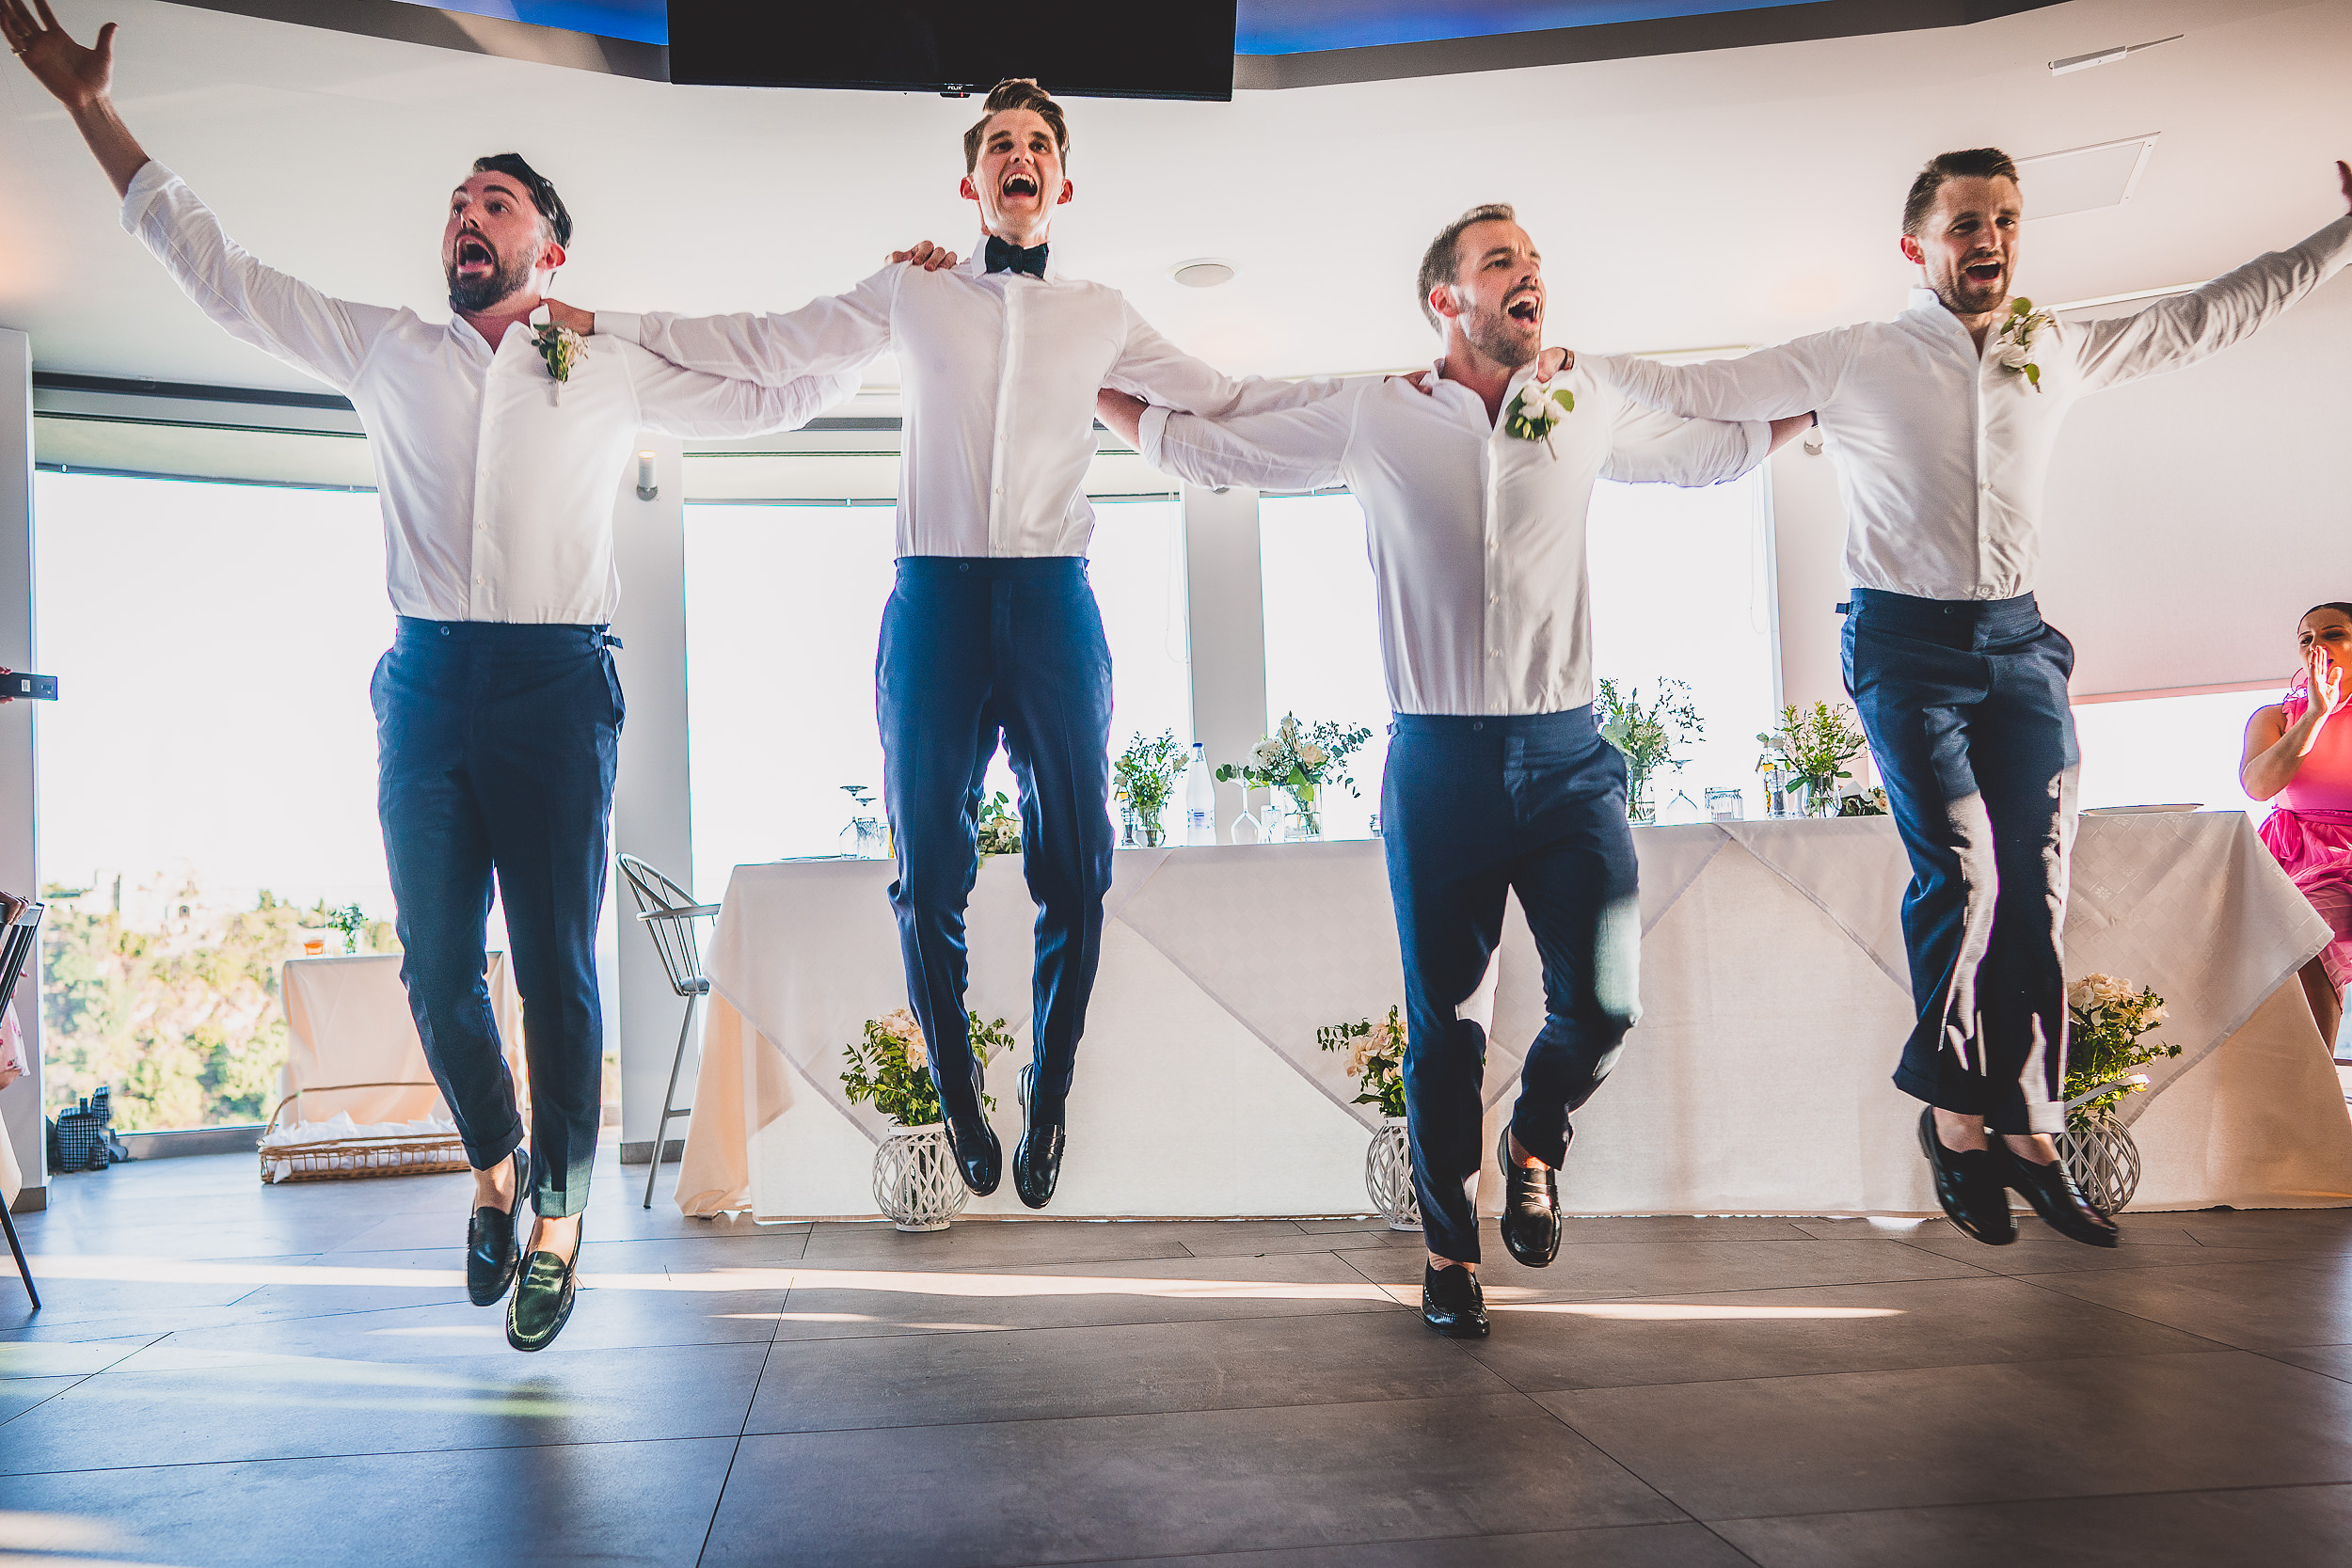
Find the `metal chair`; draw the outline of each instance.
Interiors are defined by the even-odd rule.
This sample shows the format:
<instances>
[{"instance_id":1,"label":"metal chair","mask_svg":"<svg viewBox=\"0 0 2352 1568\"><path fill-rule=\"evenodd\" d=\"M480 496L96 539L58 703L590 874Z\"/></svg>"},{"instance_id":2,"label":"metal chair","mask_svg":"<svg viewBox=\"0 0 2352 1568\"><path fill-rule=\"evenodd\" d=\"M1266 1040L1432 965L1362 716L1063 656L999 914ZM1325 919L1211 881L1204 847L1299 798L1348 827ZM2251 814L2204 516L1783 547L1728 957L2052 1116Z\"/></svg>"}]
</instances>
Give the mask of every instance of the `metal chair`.
<instances>
[{"instance_id":1,"label":"metal chair","mask_svg":"<svg viewBox=\"0 0 2352 1568\"><path fill-rule=\"evenodd\" d=\"M0 1011L5 1009L33 952L38 927L45 911L45 905L0 895ZM8 1207L0 1201L0 1225L35 1311L42 1307Z\"/></svg>"},{"instance_id":2,"label":"metal chair","mask_svg":"<svg viewBox=\"0 0 2352 1568\"><path fill-rule=\"evenodd\" d=\"M710 983L702 966L693 920L718 915L721 906L696 904L689 891L642 859L623 853L616 858L638 905L640 921L647 927L674 990L688 1003L651 1150L644 1208L649 1210L665 1145L668 1122L691 1115L691 1108L673 1110L675 1085L687 1043L691 1037L699 1000L709 992Z\"/></svg>"}]
</instances>

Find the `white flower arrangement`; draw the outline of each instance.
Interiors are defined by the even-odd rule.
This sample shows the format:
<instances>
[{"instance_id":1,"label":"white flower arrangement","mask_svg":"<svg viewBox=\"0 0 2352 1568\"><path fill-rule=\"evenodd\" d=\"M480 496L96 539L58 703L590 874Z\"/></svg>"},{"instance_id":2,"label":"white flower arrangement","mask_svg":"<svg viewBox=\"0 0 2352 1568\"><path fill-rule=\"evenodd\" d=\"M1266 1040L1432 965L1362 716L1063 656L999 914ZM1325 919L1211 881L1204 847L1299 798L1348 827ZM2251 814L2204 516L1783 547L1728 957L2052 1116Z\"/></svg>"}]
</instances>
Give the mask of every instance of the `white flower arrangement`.
<instances>
[{"instance_id":1,"label":"white flower arrangement","mask_svg":"<svg viewBox=\"0 0 2352 1568\"><path fill-rule=\"evenodd\" d=\"M2033 340L2042 329L2055 324L2055 316L2050 310L2035 309L2030 299L2020 296L2011 302L2010 313L2002 322L1995 334L1995 361L2006 371L2023 375L2035 391L2040 389L2041 370L2034 357Z\"/></svg>"},{"instance_id":2,"label":"white flower arrangement","mask_svg":"<svg viewBox=\"0 0 2352 1568\"><path fill-rule=\"evenodd\" d=\"M1575 408L1573 393L1565 387L1555 387L1550 382L1531 378L1520 389L1506 412L1504 426L1507 435L1526 440L1543 439L1556 460L1557 452L1550 440L1552 429Z\"/></svg>"}]
</instances>

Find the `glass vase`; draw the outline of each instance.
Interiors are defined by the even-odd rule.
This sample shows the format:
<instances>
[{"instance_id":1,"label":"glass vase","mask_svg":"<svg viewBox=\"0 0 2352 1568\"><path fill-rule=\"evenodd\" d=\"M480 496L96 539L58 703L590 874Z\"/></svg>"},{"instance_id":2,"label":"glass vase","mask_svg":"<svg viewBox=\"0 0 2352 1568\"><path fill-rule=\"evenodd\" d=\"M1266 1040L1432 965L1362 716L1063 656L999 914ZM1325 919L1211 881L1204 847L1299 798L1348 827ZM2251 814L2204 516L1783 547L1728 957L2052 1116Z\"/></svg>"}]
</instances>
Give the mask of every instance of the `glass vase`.
<instances>
[{"instance_id":1,"label":"glass vase","mask_svg":"<svg viewBox=\"0 0 2352 1568\"><path fill-rule=\"evenodd\" d=\"M1652 781L1645 775L1629 777L1628 784L1628 820L1640 826L1655 823L1656 812L1652 795Z\"/></svg>"},{"instance_id":2,"label":"glass vase","mask_svg":"<svg viewBox=\"0 0 2352 1568\"><path fill-rule=\"evenodd\" d=\"M1303 788L1285 788L1282 792L1285 798L1283 842L1316 842L1323 835L1316 787L1310 785Z\"/></svg>"}]
</instances>

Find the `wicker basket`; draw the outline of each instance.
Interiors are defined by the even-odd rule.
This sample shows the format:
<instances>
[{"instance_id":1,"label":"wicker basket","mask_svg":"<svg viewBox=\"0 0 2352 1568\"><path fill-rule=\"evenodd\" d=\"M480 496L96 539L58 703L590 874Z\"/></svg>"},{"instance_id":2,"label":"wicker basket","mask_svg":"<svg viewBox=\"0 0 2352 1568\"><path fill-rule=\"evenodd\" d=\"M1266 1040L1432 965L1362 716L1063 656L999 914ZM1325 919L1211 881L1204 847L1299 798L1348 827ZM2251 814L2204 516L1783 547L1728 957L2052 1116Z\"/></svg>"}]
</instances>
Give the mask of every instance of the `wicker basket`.
<instances>
[{"instance_id":1,"label":"wicker basket","mask_svg":"<svg viewBox=\"0 0 2352 1568\"><path fill-rule=\"evenodd\" d=\"M454 1172L470 1169L459 1133L452 1132L391 1138L374 1137L344 1138L273 1148L264 1142L260 1148L261 1178L265 1184L300 1180L360 1180L380 1177ZM312 1086L284 1098L274 1111L262 1137L275 1130L283 1112L306 1094L388 1087L438 1087L431 1082L408 1082ZM274 1166L288 1166L284 1174L276 1174Z\"/></svg>"}]
</instances>

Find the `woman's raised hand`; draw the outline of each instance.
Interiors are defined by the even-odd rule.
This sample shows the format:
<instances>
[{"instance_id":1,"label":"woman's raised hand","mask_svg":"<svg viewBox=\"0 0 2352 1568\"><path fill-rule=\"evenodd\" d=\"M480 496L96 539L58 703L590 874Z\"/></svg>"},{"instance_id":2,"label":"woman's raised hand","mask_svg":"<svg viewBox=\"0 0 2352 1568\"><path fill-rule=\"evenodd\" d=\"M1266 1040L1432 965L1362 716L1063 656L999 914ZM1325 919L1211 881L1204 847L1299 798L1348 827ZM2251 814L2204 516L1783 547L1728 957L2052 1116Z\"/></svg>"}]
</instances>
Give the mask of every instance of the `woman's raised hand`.
<instances>
[{"instance_id":1,"label":"woman's raised hand","mask_svg":"<svg viewBox=\"0 0 2352 1568\"><path fill-rule=\"evenodd\" d=\"M2324 722L2344 707L2352 693L2352 673L2325 646L2314 646L2310 656L2308 670L2311 705Z\"/></svg>"}]
</instances>

